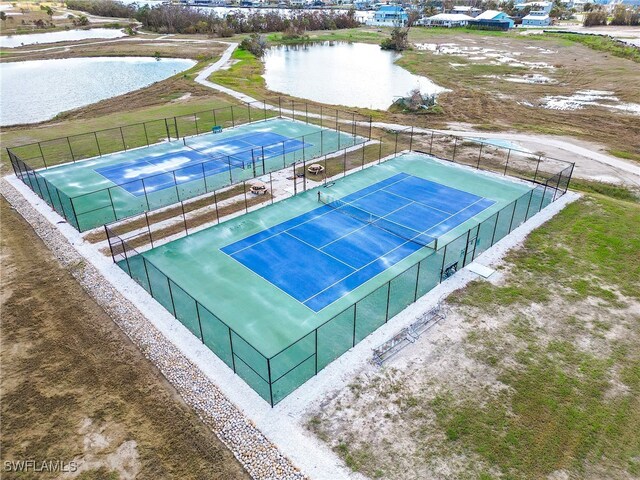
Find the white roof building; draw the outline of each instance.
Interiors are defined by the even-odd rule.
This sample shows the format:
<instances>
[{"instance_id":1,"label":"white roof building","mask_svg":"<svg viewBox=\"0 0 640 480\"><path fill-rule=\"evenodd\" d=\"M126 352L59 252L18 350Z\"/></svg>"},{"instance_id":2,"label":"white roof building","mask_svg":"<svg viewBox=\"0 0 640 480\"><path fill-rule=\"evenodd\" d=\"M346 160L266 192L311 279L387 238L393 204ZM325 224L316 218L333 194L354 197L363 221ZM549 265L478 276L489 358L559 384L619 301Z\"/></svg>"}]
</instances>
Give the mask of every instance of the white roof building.
<instances>
[{"instance_id":1,"label":"white roof building","mask_svg":"<svg viewBox=\"0 0 640 480\"><path fill-rule=\"evenodd\" d=\"M433 16L424 18L419 20L418 24L428 26L436 26L449 27L466 26L469 21L474 19L471 16L463 14L441 13Z\"/></svg>"}]
</instances>

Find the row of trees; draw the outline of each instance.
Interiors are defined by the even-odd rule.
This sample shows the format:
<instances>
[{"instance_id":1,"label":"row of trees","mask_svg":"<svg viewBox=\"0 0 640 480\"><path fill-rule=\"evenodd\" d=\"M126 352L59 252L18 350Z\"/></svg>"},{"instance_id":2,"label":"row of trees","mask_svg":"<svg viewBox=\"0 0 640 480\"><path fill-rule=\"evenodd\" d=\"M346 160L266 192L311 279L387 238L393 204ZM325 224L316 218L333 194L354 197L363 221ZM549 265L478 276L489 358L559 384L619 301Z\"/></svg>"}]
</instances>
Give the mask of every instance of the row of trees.
<instances>
[{"instance_id":1,"label":"row of trees","mask_svg":"<svg viewBox=\"0 0 640 480\"><path fill-rule=\"evenodd\" d=\"M640 9L636 8L631 8L621 4L615 6L610 21L609 20L607 12L600 7L590 7L585 14L583 21L583 26L596 26L613 25L636 26L640 25Z\"/></svg>"},{"instance_id":2,"label":"row of trees","mask_svg":"<svg viewBox=\"0 0 640 480\"><path fill-rule=\"evenodd\" d=\"M200 33L225 37L240 33L256 33L319 30L331 30L358 27L354 11L341 13L321 11L292 10L288 18L275 11L263 13L231 12L223 17L215 12L195 9L180 5L168 4L151 7L146 5L139 7L135 5L127 5L111 0L67 0L67 7L97 15L113 17L136 18L146 29L160 33Z\"/></svg>"}]
</instances>

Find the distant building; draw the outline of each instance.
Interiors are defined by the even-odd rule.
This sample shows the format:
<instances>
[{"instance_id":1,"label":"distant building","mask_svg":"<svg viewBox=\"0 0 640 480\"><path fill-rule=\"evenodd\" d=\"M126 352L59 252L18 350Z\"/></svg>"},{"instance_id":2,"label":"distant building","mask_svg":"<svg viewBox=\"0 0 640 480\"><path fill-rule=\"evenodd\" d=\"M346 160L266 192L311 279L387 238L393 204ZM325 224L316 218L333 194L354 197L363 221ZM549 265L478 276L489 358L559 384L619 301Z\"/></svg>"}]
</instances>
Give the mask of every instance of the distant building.
<instances>
[{"instance_id":1,"label":"distant building","mask_svg":"<svg viewBox=\"0 0 640 480\"><path fill-rule=\"evenodd\" d=\"M380 26L389 26L406 25L408 21L408 14L401 6L393 5L383 5L375 12L373 20L367 21L367 25Z\"/></svg>"},{"instance_id":2,"label":"distant building","mask_svg":"<svg viewBox=\"0 0 640 480\"><path fill-rule=\"evenodd\" d=\"M519 10L523 9L530 6L531 11L542 11L548 14L550 13L554 3L550 2L543 1L541 2L530 2L522 3L515 5L515 8Z\"/></svg>"},{"instance_id":3,"label":"distant building","mask_svg":"<svg viewBox=\"0 0 640 480\"><path fill-rule=\"evenodd\" d=\"M472 17L476 17L480 14L482 10L474 7L468 6L454 6L449 13L456 14L462 14L467 15Z\"/></svg>"},{"instance_id":4,"label":"distant building","mask_svg":"<svg viewBox=\"0 0 640 480\"><path fill-rule=\"evenodd\" d=\"M449 28L466 26L470 20L474 18L464 14L441 13L433 16L420 19L417 23L419 25L435 27L445 27Z\"/></svg>"},{"instance_id":5,"label":"distant building","mask_svg":"<svg viewBox=\"0 0 640 480\"><path fill-rule=\"evenodd\" d=\"M499 11L495 10L488 10L484 12L475 17L475 21L482 21L482 24L490 25L494 21L496 24L507 23L507 29L514 28L515 24L514 20L508 15L504 12Z\"/></svg>"},{"instance_id":6,"label":"distant building","mask_svg":"<svg viewBox=\"0 0 640 480\"><path fill-rule=\"evenodd\" d=\"M533 26L542 27L551 25L551 20L547 12L543 11L532 11L522 19L522 26L526 27L529 26Z\"/></svg>"}]
</instances>

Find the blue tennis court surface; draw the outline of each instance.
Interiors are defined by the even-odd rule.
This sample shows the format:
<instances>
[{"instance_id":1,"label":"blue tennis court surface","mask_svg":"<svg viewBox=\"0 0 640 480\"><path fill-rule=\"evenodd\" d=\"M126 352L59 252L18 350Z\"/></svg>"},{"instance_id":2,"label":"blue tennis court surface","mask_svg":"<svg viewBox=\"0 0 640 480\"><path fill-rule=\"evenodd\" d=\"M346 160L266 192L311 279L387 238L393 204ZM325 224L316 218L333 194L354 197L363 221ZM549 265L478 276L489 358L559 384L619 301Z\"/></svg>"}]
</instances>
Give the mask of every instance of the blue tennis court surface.
<instances>
[{"instance_id":1,"label":"blue tennis court surface","mask_svg":"<svg viewBox=\"0 0 640 480\"><path fill-rule=\"evenodd\" d=\"M434 182L404 173L400 173L339 199L222 248L221 250L308 307L317 312L421 248L432 248L436 239L494 204L494 201Z\"/></svg>"},{"instance_id":2,"label":"blue tennis court surface","mask_svg":"<svg viewBox=\"0 0 640 480\"><path fill-rule=\"evenodd\" d=\"M198 143L190 139L185 139L185 147L180 150L163 154L137 158L128 162L95 169L95 171L133 195L138 196L167 188L174 188L176 184L181 184L234 169L253 168L264 159L281 155L303 149L313 145L272 132L253 132L234 136L212 143Z\"/></svg>"}]
</instances>

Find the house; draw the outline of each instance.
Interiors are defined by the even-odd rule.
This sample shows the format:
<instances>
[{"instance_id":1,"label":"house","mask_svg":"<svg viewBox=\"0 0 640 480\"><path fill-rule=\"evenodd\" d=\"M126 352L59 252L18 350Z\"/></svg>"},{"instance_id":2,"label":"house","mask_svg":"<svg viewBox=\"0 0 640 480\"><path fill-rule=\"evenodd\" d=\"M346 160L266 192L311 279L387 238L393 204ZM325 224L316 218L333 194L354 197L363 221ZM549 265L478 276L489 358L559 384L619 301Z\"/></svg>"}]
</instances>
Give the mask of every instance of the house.
<instances>
[{"instance_id":1,"label":"house","mask_svg":"<svg viewBox=\"0 0 640 480\"><path fill-rule=\"evenodd\" d=\"M462 14L474 17L478 16L481 12L481 9L469 6L454 6L449 13L456 14Z\"/></svg>"},{"instance_id":2,"label":"house","mask_svg":"<svg viewBox=\"0 0 640 480\"><path fill-rule=\"evenodd\" d=\"M496 28L500 29L504 29L502 24L506 22L506 29L514 28L515 24L514 20L504 12L499 11L495 10L488 10L475 17L475 20L479 22L478 25L482 25L491 26L492 23L495 23Z\"/></svg>"},{"instance_id":3,"label":"house","mask_svg":"<svg viewBox=\"0 0 640 480\"><path fill-rule=\"evenodd\" d=\"M527 7L529 7L531 11L543 11L548 14L550 13L553 7L553 3L544 1L540 2L534 2L530 2L522 3L515 5L515 9L521 10Z\"/></svg>"},{"instance_id":4,"label":"house","mask_svg":"<svg viewBox=\"0 0 640 480\"><path fill-rule=\"evenodd\" d=\"M532 11L522 19L522 27L532 26L541 27L548 26L551 24L551 20L547 12L543 11Z\"/></svg>"},{"instance_id":5,"label":"house","mask_svg":"<svg viewBox=\"0 0 640 480\"><path fill-rule=\"evenodd\" d=\"M395 5L383 5L375 12L373 20L367 21L367 25L378 26L391 26L406 25L408 21L408 14L402 7Z\"/></svg>"},{"instance_id":6,"label":"house","mask_svg":"<svg viewBox=\"0 0 640 480\"><path fill-rule=\"evenodd\" d=\"M445 27L449 28L466 26L470 20L474 18L463 14L443 13L420 19L417 23L419 25L438 27Z\"/></svg>"}]
</instances>

